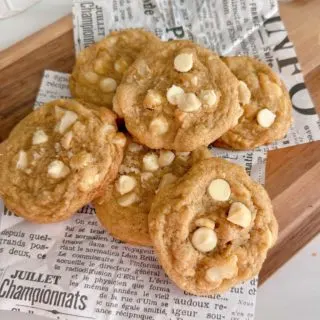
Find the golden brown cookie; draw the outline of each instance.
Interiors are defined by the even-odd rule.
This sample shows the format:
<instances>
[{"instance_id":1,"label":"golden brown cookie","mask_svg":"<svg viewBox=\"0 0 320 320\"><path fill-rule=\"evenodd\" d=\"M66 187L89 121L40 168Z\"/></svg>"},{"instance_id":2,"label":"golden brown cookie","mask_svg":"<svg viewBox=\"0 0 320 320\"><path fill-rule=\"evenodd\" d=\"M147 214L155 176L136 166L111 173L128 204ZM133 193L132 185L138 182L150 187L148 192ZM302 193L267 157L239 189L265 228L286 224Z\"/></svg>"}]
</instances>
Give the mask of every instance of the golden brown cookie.
<instances>
[{"instance_id":1,"label":"golden brown cookie","mask_svg":"<svg viewBox=\"0 0 320 320\"><path fill-rule=\"evenodd\" d=\"M211 152L205 147L197 149L191 153L188 152L180 153L164 150L152 150L139 144L132 142L127 146L117 179L114 183L108 186L103 196L94 201L97 216L103 226L116 238L129 243L148 246L152 245L149 235L148 228L148 216L153 199L158 190L168 185L182 175L190 168L193 163L211 156Z\"/></svg>"},{"instance_id":2,"label":"golden brown cookie","mask_svg":"<svg viewBox=\"0 0 320 320\"><path fill-rule=\"evenodd\" d=\"M127 71L121 84L118 88L114 101L114 110L119 114L124 117L127 129L139 142L153 149L168 149L180 151L191 151L201 146L207 145L219 137L229 129L237 124L242 112L238 99L238 81L226 66L216 54L189 41L171 41L157 43L147 50L143 51Z\"/></svg>"},{"instance_id":3,"label":"golden brown cookie","mask_svg":"<svg viewBox=\"0 0 320 320\"><path fill-rule=\"evenodd\" d=\"M79 209L101 193L106 184L114 179L116 175L123 156L123 149L126 142L125 136L117 131L115 120L115 114L106 108L96 108L82 104L74 100L65 100L61 99L47 103L24 118L11 132L0 155L0 194L3 198L6 206L17 214L28 220L40 223L47 223L65 220Z\"/></svg>"},{"instance_id":4,"label":"golden brown cookie","mask_svg":"<svg viewBox=\"0 0 320 320\"><path fill-rule=\"evenodd\" d=\"M242 150L251 149L284 138L292 122L292 112L291 101L286 87L276 74L265 64L251 57L237 56L239 57L227 57L222 59L239 80L239 99L244 111L238 125L231 129L220 138L215 145L229 148Z\"/></svg>"},{"instance_id":5,"label":"golden brown cookie","mask_svg":"<svg viewBox=\"0 0 320 320\"><path fill-rule=\"evenodd\" d=\"M69 83L71 92L74 97L82 99L85 101L101 106L111 107L114 94L117 87L120 83L123 75L127 68L130 66L142 49L154 42L160 41L156 36L149 32L139 29L127 29L122 31L112 32L102 40L81 51L77 58Z\"/></svg>"},{"instance_id":6,"label":"golden brown cookie","mask_svg":"<svg viewBox=\"0 0 320 320\"><path fill-rule=\"evenodd\" d=\"M262 186L252 181L243 168L219 158L211 158L197 163L180 179L158 193L154 200L149 216L149 232L160 263L171 280L182 289L190 293L198 295L208 295L225 291L231 287L258 274L266 257L268 249L273 246L277 238L278 228L273 212L270 198Z\"/></svg>"}]
</instances>

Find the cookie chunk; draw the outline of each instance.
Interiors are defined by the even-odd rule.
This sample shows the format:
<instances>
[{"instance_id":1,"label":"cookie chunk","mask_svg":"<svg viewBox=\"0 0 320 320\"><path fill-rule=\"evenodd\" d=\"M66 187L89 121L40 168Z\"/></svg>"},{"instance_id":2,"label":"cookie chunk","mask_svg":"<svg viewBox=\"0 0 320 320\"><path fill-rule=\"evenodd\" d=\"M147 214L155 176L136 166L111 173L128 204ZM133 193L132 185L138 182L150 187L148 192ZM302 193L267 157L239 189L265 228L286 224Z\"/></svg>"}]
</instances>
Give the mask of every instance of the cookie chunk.
<instances>
[{"instance_id":1,"label":"cookie chunk","mask_svg":"<svg viewBox=\"0 0 320 320\"><path fill-rule=\"evenodd\" d=\"M242 112L238 99L238 82L236 78L216 54L189 41L172 41L155 44L148 50L143 51L127 71L120 86L118 87L114 102L116 112L124 117L127 129L139 142L153 149L168 149L180 151L191 151L200 146L207 145L219 137L229 129L237 124Z\"/></svg>"},{"instance_id":2,"label":"cookie chunk","mask_svg":"<svg viewBox=\"0 0 320 320\"><path fill-rule=\"evenodd\" d=\"M180 179L158 193L154 200L149 216L149 230L156 253L162 266L169 277L182 289L195 295L207 295L225 291L231 287L258 274L269 248L273 246L277 238L278 228L273 212L271 202L264 188L260 185L252 181L243 168L219 158L213 158L198 162Z\"/></svg>"},{"instance_id":3,"label":"cookie chunk","mask_svg":"<svg viewBox=\"0 0 320 320\"><path fill-rule=\"evenodd\" d=\"M274 72L265 64L253 58L237 56L239 57L227 57L222 59L239 80L239 99L244 111L238 125L231 129L226 133L217 141L216 145L229 148L242 150L251 149L284 138L292 122L292 110L290 97L284 84Z\"/></svg>"},{"instance_id":4,"label":"cookie chunk","mask_svg":"<svg viewBox=\"0 0 320 320\"><path fill-rule=\"evenodd\" d=\"M140 51L151 43L160 41L156 36L149 32L139 29L127 29L125 30L111 33L101 41L83 50L78 56L69 83L71 92L74 97L83 99L85 101L101 106L111 107L114 94L117 87L120 83L124 73L136 58Z\"/></svg>"},{"instance_id":5,"label":"cookie chunk","mask_svg":"<svg viewBox=\"0 0 320 320\"><path fill-rule=\"evenodd\" d=\"M149 236L148 225L148 216L153 199L155 195L160 189L165 188L171 183L183 175L190 168L192 164L200 160L211 156L211 152L206 148L200 148L191 153L187 152L181 153L165 150L152 150L139 144L132 142L128 144L118 176L115 182L107 187L104 195L100 198L94 201L97 216L103 226L116 238L125 242L141 245L151 246L152 244Z\"/></svg>"},{"instance_id":6,"label":"cookie chunk","mask_svg":"<svg viewBox=\"0 0 320 320\"><path fill-rule=\"evenodd\" d=\"M0 155L0 194L3 198L6 206L20 216L28 220L40 223L48 223L64 220L101 193L106 184L115 178L122 159L126 138L122 133L117 132L114 113L106 108L95 108L78 102L74 100L64 100L60 99L47 103L24 118L11 132Z\"/></svg>"}]
</instances>

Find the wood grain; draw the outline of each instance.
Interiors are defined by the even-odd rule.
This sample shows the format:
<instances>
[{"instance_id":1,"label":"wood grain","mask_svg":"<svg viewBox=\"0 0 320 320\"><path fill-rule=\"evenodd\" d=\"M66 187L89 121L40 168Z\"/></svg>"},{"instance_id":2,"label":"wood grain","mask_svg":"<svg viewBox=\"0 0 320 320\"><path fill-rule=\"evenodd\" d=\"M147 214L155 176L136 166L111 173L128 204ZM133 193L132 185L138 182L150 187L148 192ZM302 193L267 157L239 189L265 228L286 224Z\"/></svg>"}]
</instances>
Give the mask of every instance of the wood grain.
<instances>
[{"instance_id":1,"label":"wood grain","mask_svg":"<svg viewBox=\"0 0 320 320\"><path fill-rule=\"evenodd\" d=\"M32 109L40 84L45 69L48 69L65 72L70 72L74 63L74 53L72 23L71 16L67 16L54 23L0 53L0 142L4 140L14 125L29 113Z\"/></svg>"},{"instance_id":2,"label":"wood grain","mask_svg":"<svg viewBox=\"0 0 320 320\"><path fill-rule=\"evenodd\" d=\"M272 200L275 212L279 225L279 238L275 246L270 252L268 258L265 263L259 277L259 284L263 283L271 275L316 235L320 232L320 184L319 180L320 172L320 141L311 143L274 151L268 153L266 176L266 187Z\"/></svg>"},{"instance_id":3,"label":"wood grain","mask_svg":"<svg viewBox=\"0 0 320 320\"><path fill-rule=\"evenodd\" d=\"M320 184L320 141L308 144L269 152L267 162L266 187L272 199L280 227L279 239L269 256L260 275L260 283L264 282L267 278L320 231L320 200L319 196ZM74 63L73 34L71 16L67 16L53 24L0 53L0 142L5 139L13 126L31 110L40 84L44 69L49 69L65 72L70 72ZM289 33L290 39L294 42L307 84L317 108L320 104L320 7L320 1L316 0L290 2L281 6L281 14Z\"/></svg>"},{"instance_id":4,"label":"wood grain","mask_svg":"<svg viewBox=\"0 0 320 320\"><path fill-rule=\"evenodd\" d=\"M14 45L3 51L0 57L0 65L2 69L16 62L30 53L34 52L42 47L55 40L60 38L62 36L68 31L72 30L73 27L72 22L72 17L73 16L69 15L62 18L58 21L37 32Z\"/></svg>"}]
</instances>

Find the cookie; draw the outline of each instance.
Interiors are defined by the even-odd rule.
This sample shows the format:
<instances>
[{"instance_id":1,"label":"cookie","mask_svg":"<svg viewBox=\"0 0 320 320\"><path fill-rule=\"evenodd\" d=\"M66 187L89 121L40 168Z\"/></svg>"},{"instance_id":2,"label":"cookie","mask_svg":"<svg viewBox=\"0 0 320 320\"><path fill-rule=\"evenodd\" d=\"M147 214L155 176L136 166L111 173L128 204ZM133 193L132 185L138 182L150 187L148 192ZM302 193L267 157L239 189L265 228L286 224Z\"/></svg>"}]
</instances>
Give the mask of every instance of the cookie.
<instances>
[{"instance_id":1,"label":"cookie","mask_svg":"<svg viewBox=\"0 0 320 320\"><path fill-rule=\"evenodd\" d=\"M278 229L269 196L262 186L252 181L243 168L219 158L211 158L197 163L180 179L158 193L155 198L149 216L149 232L160 263L171 280L180 288L195 295L208 295L226 291L229 288L258 274L266 257L267 251L276 241Z\"/></svg>"},{"instance_id":2,"label":"cookie","mask_svg":"<svg viewBox=\"0 0 320 320\"><path fill-rule=\"evenodd\" d=\"M207 145L215 140L232 127L236 125L242 112L238 99L238 82L236 78L216 54L189 41L171 41L154 44L151 48L142 52L124 76L121 84L117 90L114 101L114 107L116 112L124 117L127 129L139 142L153 149L162 149L175 150L183 152L194 150L200 146Z\"/></svg>"},{"instance_id":3,"label":"cookie","mask_svg":"<svg viewBox=\"0 0 320 320\"><path fill-rule=\"evenodd\" d=\"M103 226L116 238L128 243L148 246L152 245L149 234L148 227L148 216L153 199L157 192L182 175L190 168L192 164L200 160L211 156L211 152L206 148L200 148L190 153L187 152L181 153L165 150L152 150L139 144L131 142L126 149L123 162L122 162L118 176L115 182L107 187L104 195L100 198L94 201L97 216Z\"/></svg>"},{"instance_id":4,"label":"cookie","mask_svg":"<svg viewBox=\"0 0 320 320\"><path fill-rule=\"evenodd\" d=\"M156 36L149 32L139 29L127 29L123 31L113 32L102 40L81 51L76 60L70 80L69 85L72 95L85 101L101 106L112 107L112 101L116 88L120 83L124 73L136 58L142 49L154 42L160 41Z\"/></svg>"},{"instance_id":5,"label":"cookie","mask_svg":"<svg viewBox=\"0 0 320 320\"><path fill-rule=\"evenodd\" d=\"M123 156L123 149L127 138L121 133L117 132L114 113L106 108L95 108L86 104L82 104L74 100L65 100L61 99L49 102L27 116L13 129L6 141L0 156L0 194L3 198L6 206L18 215L28 220L40 223L58 222L66 219L101 193L106 184L110 182L115 178Z\"/></svg>"},{"instance_id":6,"label":"cookie","mask_svg":"<svg viewBox=\"0 0 320 320\"><path fill-rule=\"evenodd\" d=\"M216 145L229 148L241 150L251 149L284 138L292 122L292 110L291 101L286 87L276 74L265 64L251 57L237 56L239 57L227 57L222 59L239 80L239 99L244 111L244 112L237 125L226 133L217 141Z\"/></svg>"}]
</instances>

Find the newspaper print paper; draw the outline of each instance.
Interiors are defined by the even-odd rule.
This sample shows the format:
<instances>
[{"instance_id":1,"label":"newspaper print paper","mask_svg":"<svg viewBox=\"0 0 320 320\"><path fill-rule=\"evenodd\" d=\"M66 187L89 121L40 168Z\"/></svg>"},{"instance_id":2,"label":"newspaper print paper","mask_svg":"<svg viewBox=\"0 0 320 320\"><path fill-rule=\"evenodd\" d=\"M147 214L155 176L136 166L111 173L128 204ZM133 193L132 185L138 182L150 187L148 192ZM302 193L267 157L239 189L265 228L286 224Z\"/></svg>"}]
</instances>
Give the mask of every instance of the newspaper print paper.
<instances>
[{"instance_id":1,"label":"newspaper print paper","mask_svg":"<svg viewBox=\"0 0 320 320\"><path fill-rule=\"evenodd\" d=\"M68 221L49 225L40 225L27 222L6 209L0 200L0 310L12 310L66 320L79 319L146 319L154 320L205 319L253 319L257 286L257 278L233 288L225 294L212 297L198 297L185 293L176 287L167 277L158 263L151 248L126 245L115 239L102 229L95 216L94 208L89 205L84 207ZM53 99L69 97L68 82L68 74L50 71L46 71L43 78L36 102L35 107ZM265 166L265 152L248 152L229 153L214 150L215 155L227 158L231 161L243 165L256 181L263 183Z\"/></svg>"},{"instance_id":2,"label":"newspaper print paper","mask_svg":"<svg viewBox=\"0 0 320 320\"><path fill-rule=\"evenodd\" d=\"M278 73L285 83L292 99L293 107L294 124L286 137L282 140L261 148L267 150L291 146L318 140L320 139L320 121L304 83L303 77L293 45L290 41L280 17L276 0L214 0L125 0L121 1L101 0L88 1L82 0L73 0L74 37L76 52L103 38L111 31L132 27L143 27L156 33L162 40L179 39L190 39L216 51L222 55L249 55L263 60Z\"/></svg>"}]
</instances>

